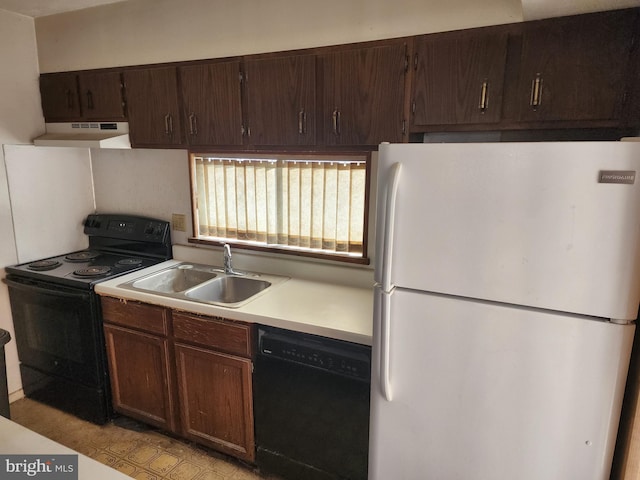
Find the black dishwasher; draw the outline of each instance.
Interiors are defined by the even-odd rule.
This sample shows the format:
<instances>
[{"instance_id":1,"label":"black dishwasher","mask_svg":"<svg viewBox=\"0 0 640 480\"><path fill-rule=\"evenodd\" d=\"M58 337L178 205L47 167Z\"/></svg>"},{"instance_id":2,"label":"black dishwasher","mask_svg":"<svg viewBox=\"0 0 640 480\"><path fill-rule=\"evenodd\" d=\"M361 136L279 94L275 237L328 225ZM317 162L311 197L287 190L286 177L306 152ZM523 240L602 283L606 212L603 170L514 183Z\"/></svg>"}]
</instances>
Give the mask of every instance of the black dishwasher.
<instances>
[{"instance_id":1,"label":"black dishwasher","mask_svg":"<svg viewBox=\"0 0 640 480\"><path fill-rule=\"evenodd\" d=\"M256 463L263 472L275 474L287 480L333 480L338 479L367 480L371 347L286 330L260 326L258 330L258 353L255 364L254 379L254 408L257 452Z\"/></svg>"}]
</instances>

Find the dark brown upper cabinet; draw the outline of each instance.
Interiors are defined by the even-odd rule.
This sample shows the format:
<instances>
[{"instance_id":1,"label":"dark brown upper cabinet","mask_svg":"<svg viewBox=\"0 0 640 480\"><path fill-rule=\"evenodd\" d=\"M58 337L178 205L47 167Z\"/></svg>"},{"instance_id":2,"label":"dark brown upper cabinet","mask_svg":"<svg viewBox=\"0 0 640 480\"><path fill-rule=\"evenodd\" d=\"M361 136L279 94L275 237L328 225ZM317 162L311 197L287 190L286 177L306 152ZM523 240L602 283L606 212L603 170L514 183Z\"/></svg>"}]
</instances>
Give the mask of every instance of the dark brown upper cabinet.
<instances>
[{"instance_id":1,"label":"dark brown upper cabinet","mask_svg":"<svg viewBox=\"0 0 640 480\"><path fill-rule=\"evenodd\" d=\"M316 139L316 55L298 55L272 58L250 59L245 62L245 84L247 111L247 135L251 145L315 145Z\"/></svg>"},{"instance_id":2,"label":"dark brown upper cabinet","mask_svg":"<svg viewBox=\"0 0 640 480\"><path fill-rule=\"evenodd\" d=\"M243 132L241 101L240 66L240 61L225 62L183 66L179 67L183 102L183 121L187 143L192 146L233 145L243 145Z\"/></svg>"},{"instance_id":3,"label":"dark brown upper cabinet","mask_svg":"<svg viewBox=\"0 0 640 480\"><path fill-rule=\"evenodd\" d=\"M83 71L66 73L44 74L40 76L40 84L43 112L46 122L60 122L90 120L111 121L125 121L126 113L123 97L123 86L120 72L114 71L105 72L101 71Z\"/></svg>"},{"instance_id":4,"label":"dark brown upper cabinet","mask_svg":"<svg viewBox=\"0 0 640 480\"><path fill-rule=\"evenodd\" d=\"M510 86L505 98L505 118L517 122L537 122L537 126L545 126L552 122L571 122L575 127L583 124L595 126L616 126L622 115L629 60L634 37L638 37L637 26L638 9L614 11L522 23L521 37L513 37L514 44L520 43L519 53L513 60L515 82Z\"/></svg>"},{"instance_id":5,"label":"dark brown upper cabinet","mask_svg":"<svg viewBox=\"0 0 640 480\"><path fill-rule=\"evenodd\" d=\"M384 46L364 47L320 55L323 72L323 113L322 126L325 145L376 145L382 142L402 142L405 134L404 102L405 80L407 69L407 49L404 43L395 42Z\"/></svg>"},{"instance_id":6,"label":"dark brown upper cabinet","mask_svg":"<svg viewBox=\"0 0 640 480\"><path fill-rule=\"evenodd\" d=\"M178 147L183 145L181 119L178 97L177 76L177 67L163 67L126 70L124 74L131 142L132 146L159 147Z\"/></svg>"},{"instance_id":7,"label":"dark brown upper cabinet","mask_svg":"<svg viewBox=\"0 0 640 480\"><path fill-rule=\"evenodd\" d=\"M79 84L80 101L82 106L82 118L89 120L103 120L124 121L126 117L125 106L123 98L123 84L120 72L82 72L78 74Z\"/></svg>"},{"instance_id":8,"label":"dark brown upper cabinet","mask_svg":"<svg viewBox=\"0 0 640 480\"><path fill-rule=\"evenodd\" d=\"M414 64L415 73L412 89L412 129L440 125L478 124L500 122L501 116L504 76L507 54L508 32L503 28L486 28L420 36L416 38Z\"/></svg>"},{"instance_id":9,"label":"dark brown upper cabinet","mask_svg":"<svg viewBox=\"0 0 640 480\"><path fill-rule=\"evenodd\" d=\"M81 117L81 110L78 92L78 81L76 73L55 73L53 74L44 74L40 76L40 86L42 109L45 120L49 122L61 122L73 120L79 120Z\"/></svg>"}]
</instances>

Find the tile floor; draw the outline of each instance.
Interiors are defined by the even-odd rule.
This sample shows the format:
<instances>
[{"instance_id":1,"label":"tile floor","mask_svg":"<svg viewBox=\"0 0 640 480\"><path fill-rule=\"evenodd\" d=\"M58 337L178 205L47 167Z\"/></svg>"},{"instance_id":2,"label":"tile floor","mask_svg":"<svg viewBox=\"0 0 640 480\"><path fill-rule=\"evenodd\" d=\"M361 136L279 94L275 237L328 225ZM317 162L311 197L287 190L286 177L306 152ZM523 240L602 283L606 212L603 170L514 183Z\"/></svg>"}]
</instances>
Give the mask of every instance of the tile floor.
<instances>
[{"instance_id":1,"label":"tile floor","mask_svg":"<svg viewBox=\"0 0 640 480\"><path fill-rule=\"evenodd\" d=\"M170 437L142 424L124 419L117 420L102 426L98 426L27 398L23 398L11 404L10 408L12 420L42 435L116 469L135 479L152 480L279 480L274 477L262 476L250 466L213 451Z\"/></svg>"}]
</instances>

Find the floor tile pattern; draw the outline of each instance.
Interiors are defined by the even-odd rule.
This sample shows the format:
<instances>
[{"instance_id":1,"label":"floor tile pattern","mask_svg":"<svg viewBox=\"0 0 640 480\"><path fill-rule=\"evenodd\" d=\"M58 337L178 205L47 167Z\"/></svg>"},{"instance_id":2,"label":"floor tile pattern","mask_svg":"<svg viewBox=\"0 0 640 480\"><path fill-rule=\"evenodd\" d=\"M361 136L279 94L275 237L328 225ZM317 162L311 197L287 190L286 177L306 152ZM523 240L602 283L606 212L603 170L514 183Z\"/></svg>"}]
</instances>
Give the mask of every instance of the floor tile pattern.
<instances>
[{"instance_id":1,"label":"floor tile pattern","mask_svg":"<svg viewBox=\"0 0 640 480\"><path fill-rule=\"evenodd\" d=\"M122 418L102 426L98 426L27 398L23 398L11 404L11 416L12 420L42 435L116 469L135 479L150 480L279 480L274 477L260 475L253 467L218 453L178 439L170 437L142 424Z\"/></svg>"}]
</instances>

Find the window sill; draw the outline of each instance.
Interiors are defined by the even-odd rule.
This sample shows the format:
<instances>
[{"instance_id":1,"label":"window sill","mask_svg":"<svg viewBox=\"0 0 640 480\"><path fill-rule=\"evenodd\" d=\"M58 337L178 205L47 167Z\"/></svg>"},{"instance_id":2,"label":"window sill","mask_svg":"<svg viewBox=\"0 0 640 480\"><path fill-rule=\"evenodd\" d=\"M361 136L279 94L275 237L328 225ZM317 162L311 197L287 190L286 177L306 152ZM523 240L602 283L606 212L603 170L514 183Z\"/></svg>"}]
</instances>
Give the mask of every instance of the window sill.
<instances>
[{"instance_id":1,"label":"window sill","mask_svg":"<svg viewBox=\"0 0 640 480\"><path fill-rule=\"evenodd\" d=\"M241 249L271 253L282 254L301 257L312 258L336 262L363 265L369 265L371 260L367 257L355 257L337 254L331 254L313 251L296 250L283 248L262 246L247 244L242 242L210 240L194 237L189 237L187 243L201 245L220 246L225 243L231 245L233 249Z\"/></svg>"}]
</instances>

